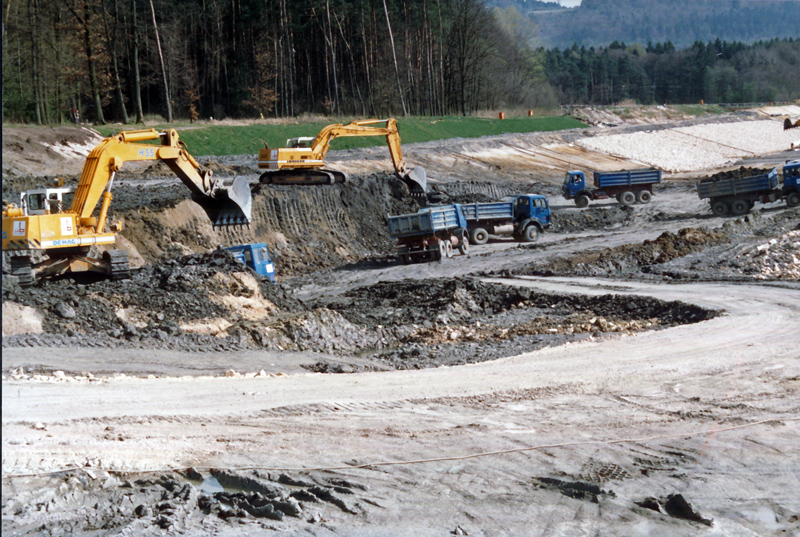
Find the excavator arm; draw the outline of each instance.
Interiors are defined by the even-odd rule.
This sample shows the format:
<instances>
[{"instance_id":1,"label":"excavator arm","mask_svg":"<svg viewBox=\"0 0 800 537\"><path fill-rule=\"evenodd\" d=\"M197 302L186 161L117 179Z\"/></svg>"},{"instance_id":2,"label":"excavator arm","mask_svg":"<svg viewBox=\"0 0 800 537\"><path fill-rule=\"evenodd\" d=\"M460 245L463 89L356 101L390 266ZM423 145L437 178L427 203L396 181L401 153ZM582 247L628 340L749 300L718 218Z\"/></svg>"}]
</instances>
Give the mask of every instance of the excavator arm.
<instances>
[{"instance_id":1,"label":"excavator arm","mask_svg":"<svg viewBox=\"0 0 800 537\"><path fill-rule=\"evenodd\" d=\"M410 186L413 194L424 194L427 182L425 170L419 167L408 170L403 160L396 118L390 118L385 120L375 119L354 121L346 125L338 124L329 125L322 129L308 148L296 148L262 149L259 155L259 167L279 171L265 173L261 178L267 182L282 182L274 178L279 178L282 172L287 177L291 177L291 184L323 184L327 181L318 180L319 174L331 173L345 176L340 172L313 171L324 166L324 160L333 139L340 137L385 136L396 175ZM385 122L385 127L371 126ZM305 180L302 170L306 171Z\"/></svg>"},{"instance_id":2,"label":"excavator arm","mask_svg":"<svg viewBox=\"0 0 800 537\"><path fill-rule=\"evenodd\" d=\"M214 178L211 170L203 170L179 140L178 134L173 128L161 133L153 129L123 132L102 141L88 156L76 189L70 211L78 215L80 226L94 228L96 232L102 231L111 197L110 186L116 173L126 161L162 160L191 191L194 201L201 205L215 225L248 224L251 219L251 194L246 180L237 177L230 186ZM91 216L102 196L103 201L99 215L96 220ZM149 140L160 140L161 145L137 143Z\"/></svg>"}]
</instances>

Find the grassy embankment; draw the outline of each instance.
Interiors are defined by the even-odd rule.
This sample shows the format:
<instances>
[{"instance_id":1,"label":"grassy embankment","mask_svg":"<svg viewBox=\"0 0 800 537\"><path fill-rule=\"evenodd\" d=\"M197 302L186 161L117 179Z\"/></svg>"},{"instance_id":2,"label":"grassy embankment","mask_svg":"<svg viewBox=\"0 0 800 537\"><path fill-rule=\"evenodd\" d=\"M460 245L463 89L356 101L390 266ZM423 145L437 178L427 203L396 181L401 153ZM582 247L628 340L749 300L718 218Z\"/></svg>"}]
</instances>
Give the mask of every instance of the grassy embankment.
<instances>
[{"instance_id":1,"label":"grassy embankment","mask_svg":"<svg viewBox=\"0 0 800 537\"><path fill-rule=\"evenodd\" d=\"M335 120L296 124L253 123L248 125L217 125L205 122L193 125L176 123L170 126L166 124L147 126L158 129L173 127L178 131L181 139L195 156L220 155L255 154L263 147L262 141L273 147L283 147L287 139L300 136L315 136L324 127L337 121ZM508 118L503 120L471 117L446 117L440 118L416 117L398 120L398 126L403 144L460 137L467 138L501 134L559 130L586 127L583 123L569 116L525 117ZM332 150L378 146L386 144L385 139L379 136L336 138L331 145ZM106 137L122 130L119 125L106 125L95 128ZM134 130L142 126L126 126L124 130Z\"/></svg>"}]
</instances>

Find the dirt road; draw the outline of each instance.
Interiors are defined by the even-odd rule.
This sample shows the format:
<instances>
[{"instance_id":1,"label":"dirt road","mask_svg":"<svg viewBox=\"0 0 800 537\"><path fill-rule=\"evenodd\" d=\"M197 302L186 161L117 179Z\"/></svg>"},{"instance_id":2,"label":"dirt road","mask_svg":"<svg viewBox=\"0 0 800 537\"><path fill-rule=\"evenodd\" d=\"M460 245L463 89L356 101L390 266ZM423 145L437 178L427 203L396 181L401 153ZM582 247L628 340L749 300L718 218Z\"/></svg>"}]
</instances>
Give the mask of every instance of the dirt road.
<instances>
[{"instance_id":1,"label":"dirt road","mask_svg":"<svg viewBox=\"0 0 800 537\"><path fill-rule=\"evenodd\" d=\"M274 469L340 468L329 473L365 486L356 503L364 513L355 519L336 512L321 528L299 522L278 527L282 534L376 534L359 525L437 536L460 527L471 535L526 534L531 520L549 520L533 534L552 535L615 532L621 523L647 534L694 535L699 525L638 507L635 502L679 493L714 524L705 531L727 535L753 535L796 529L800 503L796 496L800 426L796 404L799 370L796 329L800 320L800 292L781 286L721 284L659 285L579 279L524 279L523 284L558 292L644 294L726 310L726 315L703 323L635 335L614 341L581 343L492 362L454 368L351 375L296 375L256 378L195 377L81 379L6 381L3 392L4 439L3 467L10 472L48 472L75 465L132 472L187 467L260 467ZM454 457L567 442L575 445L452 461L344 470L349 465ZM568 483L596 483L605 492L597 498L568 498L569 487L544 485L536 477L552 477ZM606 445L602 442L664 435L662 439ZM734 431L707 433L763 420L777 420Z\"/></svg>"},{"instance_id":2,"label":"dirt road","mask_svg":"<svg viewBox=\"0 0 800 537\"><path fill-rule=\"evenodd\" d=\"M122 178L119 194L131 246L151 263L125 283L56 281L25 290L4 278L3 297L39 329L3 336L2 451L3 533L19 535L487 535L790 535L800 532L800 406L800 284L797 279L798 211L776 201L741 219L715 218L683 178L662 184L653 203L626 209L605 201L581 211L557 198L557 181L532 185L549 196L554 210L553 230L531 245L498 238L444 263L400 265L382 228L383 214L406 207L385 177L361 177L343 188L295 190L286 187L257 192L259 223L241 236L223 237L198 221L184 204L167 204L151 212L135 208L138 199L160 199L166 185ZM530 185L529 175L503 163L519 155L477 154L504 145L492 139L462 160L440 149L419 153L425 165L459 161L453 173L499 168L501 179L462 182L443 178L442 195L487 194L498 197ZM215 240L264 238L284 262L280 285L265 287L215 255L174 257L211 248ZM359 371L346 375L308 371Z\"/></svg>"}]
</instances>

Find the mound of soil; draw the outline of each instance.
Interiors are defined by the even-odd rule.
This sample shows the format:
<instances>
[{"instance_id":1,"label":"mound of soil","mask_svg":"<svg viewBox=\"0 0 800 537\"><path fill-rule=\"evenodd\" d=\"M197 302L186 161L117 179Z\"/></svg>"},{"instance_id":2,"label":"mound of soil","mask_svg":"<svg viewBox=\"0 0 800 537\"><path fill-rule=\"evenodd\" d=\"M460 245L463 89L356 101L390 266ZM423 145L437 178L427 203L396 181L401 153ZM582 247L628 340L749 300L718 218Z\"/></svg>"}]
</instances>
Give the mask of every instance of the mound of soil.
<instances>
[{"instance_id":1,"label":"mound of soil","mask_svg":"<svg viewBox=\"0 0 800 537\"><path fill-rule=\"evenodd\" d=\"M702 183L712 183L732 179L736 179L755 176L765 174L770 172L771 168L751 168L742 166L741 168L720 172L704 178L699 181Z\"/></svg>"},{"instance_id":2,"label":"mound of soil","mask_svg":"<svg viewBox=\"0 0 800 537\"><path fill-rule=\"evenodd\" d=\"M589 230L600 230L633 225L636 221L636 213L633 207L627 206L614 206L610 207L592 207L578 211L559 211L551 214L551 226L549 231L554 232L571 233Z\"/></svg>"},{"instance_id":3,"label":"mound of soil","mask_svg":"<svg viewBox=\"0 0 800 537\"><path fill-rule=\"evenodd\" d=\"M557 258L543 265L539 263L529 265L516 270L515 273L526 275L554 275L558 274L583 275L617 275L639 271L648 266L663 264L724 242L729 238L725 232L691 228L683 228L676 233L664 232L654 240L646 240L642 244L624 245L599 251L583 253L574 256Z\"/></svg>"}]
</instances>

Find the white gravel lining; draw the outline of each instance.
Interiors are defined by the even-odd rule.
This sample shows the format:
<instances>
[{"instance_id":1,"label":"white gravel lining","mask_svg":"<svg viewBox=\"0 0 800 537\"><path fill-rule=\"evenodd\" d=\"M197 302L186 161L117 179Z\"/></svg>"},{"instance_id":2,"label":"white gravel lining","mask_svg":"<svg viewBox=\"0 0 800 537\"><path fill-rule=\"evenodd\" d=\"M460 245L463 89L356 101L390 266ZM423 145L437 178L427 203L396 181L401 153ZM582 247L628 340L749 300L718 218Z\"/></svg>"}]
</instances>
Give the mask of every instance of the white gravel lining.
<instances>
[{"instance_id":1,"label":"white gravel lining","mask_svg":"<svg viewBox=\"0 0 800 537\"><path fill-rule=\"evenodd\" d=\"M707 124L657 131L592 137L579 139L576 143L585 148L641 162L671 172L693 171L726 166L739 158L770 153L789 149L797 136L796 132L783 130L782 123L775 120L761 120L719 124Z\"/></svg>"}]
</instances>

